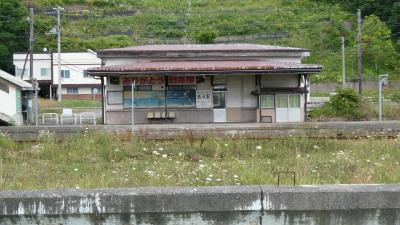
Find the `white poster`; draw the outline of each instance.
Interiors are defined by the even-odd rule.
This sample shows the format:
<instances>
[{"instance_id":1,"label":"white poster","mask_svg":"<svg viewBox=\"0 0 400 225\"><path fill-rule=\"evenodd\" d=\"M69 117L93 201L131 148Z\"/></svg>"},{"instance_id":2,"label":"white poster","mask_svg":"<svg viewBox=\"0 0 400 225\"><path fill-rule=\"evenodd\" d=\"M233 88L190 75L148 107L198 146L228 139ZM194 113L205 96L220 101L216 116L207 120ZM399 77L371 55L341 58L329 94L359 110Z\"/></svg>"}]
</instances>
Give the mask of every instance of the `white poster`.
<instances>
[{"instance_id":1,"label":"white poster","mask_svg":"<svg viewBox=\"0 0 400 225\"><path fill-rule=\"evenodd\" d=\"M196 93L196 108L212 108L212 91L210 90L197 90Z\"/></svg>"}]
</instances>

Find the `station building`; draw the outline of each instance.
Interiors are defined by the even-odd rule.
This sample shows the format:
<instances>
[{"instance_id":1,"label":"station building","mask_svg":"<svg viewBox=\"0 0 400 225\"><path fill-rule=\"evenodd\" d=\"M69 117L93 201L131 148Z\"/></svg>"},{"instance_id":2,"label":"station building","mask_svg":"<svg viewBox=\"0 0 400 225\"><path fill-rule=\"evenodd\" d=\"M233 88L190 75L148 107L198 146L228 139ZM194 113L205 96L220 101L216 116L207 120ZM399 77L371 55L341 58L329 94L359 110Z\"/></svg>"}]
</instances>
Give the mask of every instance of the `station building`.
<instances>
[{"instance_id":1,"label":"station building","mask_svg":"<svg viewBox=\"0 0 400 225\"><path fill-rule=\"evenodd\" d=\"M181 45L150 45L100 50L97 55L102 61L103 66L88 69L88 73L95 78L100 78L104 86L103 95L103 111L105 124L137 124L160 123L250 123L254 122L268 123L291 122L301 122L305 120L307 112L307 104L310 75L318 73L322 70L322 66L311 64L302 64L302 59L310 55L309 49L251 44L183 44Z\"/></svg>"}]
</instances>

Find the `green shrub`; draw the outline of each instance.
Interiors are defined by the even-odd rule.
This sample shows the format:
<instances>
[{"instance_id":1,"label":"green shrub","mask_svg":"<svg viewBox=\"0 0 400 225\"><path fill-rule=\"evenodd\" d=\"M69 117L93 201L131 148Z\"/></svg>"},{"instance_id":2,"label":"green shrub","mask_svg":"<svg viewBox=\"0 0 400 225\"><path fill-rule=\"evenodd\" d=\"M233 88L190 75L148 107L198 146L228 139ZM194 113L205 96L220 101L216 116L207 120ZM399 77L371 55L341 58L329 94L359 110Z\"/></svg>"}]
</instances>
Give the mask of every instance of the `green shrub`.
<instances>
[{"instance_id":1,"label":"green shrub","mask_svg":"<svg viewBox=\"0 0 400 225\"><path fill-rule=\"evenodd\" d=\"M357 93L353 89L346 88L338 90L336 95L332 96L328 102L323 106L314 110L310 114L310 118L333 117L343 117L347 119L354 120L359 120L362 114L361 111L361 100Z\"/></svg>"},{"instance_id":2,"label":"green shrub","mask_svg":"<svg viewBox=\"0 0 400 225\"><path fill-rule=\"evenodd\" d=\"M192 35L194 39L197 43L206 44L214 43L215 39L219 36L218 31L217 31L213 29L206 29L197 32Z\"/></svg>"}]
</instances>

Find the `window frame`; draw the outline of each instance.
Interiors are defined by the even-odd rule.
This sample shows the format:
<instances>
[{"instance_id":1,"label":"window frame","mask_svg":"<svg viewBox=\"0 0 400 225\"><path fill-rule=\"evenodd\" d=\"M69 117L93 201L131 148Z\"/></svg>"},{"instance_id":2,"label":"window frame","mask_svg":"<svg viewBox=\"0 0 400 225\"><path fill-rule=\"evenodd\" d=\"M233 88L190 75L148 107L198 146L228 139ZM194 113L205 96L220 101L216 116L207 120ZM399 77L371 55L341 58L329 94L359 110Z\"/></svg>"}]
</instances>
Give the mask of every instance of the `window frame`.
<instances>
[{"instance_id":1,"label":"window frame","mask_svg":"<svg viewBox=\"0 0 400 225\"><path fill-rule=\"evenodd\" d=\"M67 94L79 94L79 88L77 87L67 87ZM75 91L77 92L73 91L71 92L73 93L69 92L69 90L77 90Z\"/></svg>"},{"instance_id":2,"label":"window frame","mask_svg":"<svg viewBox=\"0 0 400 225\"><path fill-rule=\"evenodd\" d=\"M51 68L50 68L42 67L44 68L40 68L40 76L43 77L49 77L51 74ZM43 71L49 72L44 75Z\"/></svg>"},{"instance_id":3,"label":"window frame","mask_svg":"<svg viewBox=\"0 0 400 225\"><path fill-rule=\"evenodd\" d=\"M274 109L275 107L275 95L273 94L264 94L260 95L260 108L263 109ZM263 101L263 97L265 96L265 97L269 96L267 97L272 97L272 107L264 106L262 105Z\"/></svg>"},{"instance_id":4,"label":"window frame","mask_svg":"<svg viewBox=\"0 0 400 225\"><path fill-rule=\"evenodd\" d=\"M69 79L71 74L70 70L65 70L66 69L62 70L61 71L61 78L65 79ZM65 75L66 71L68 71L68 76L66 77Z\"/></svg>"}]
</instances>

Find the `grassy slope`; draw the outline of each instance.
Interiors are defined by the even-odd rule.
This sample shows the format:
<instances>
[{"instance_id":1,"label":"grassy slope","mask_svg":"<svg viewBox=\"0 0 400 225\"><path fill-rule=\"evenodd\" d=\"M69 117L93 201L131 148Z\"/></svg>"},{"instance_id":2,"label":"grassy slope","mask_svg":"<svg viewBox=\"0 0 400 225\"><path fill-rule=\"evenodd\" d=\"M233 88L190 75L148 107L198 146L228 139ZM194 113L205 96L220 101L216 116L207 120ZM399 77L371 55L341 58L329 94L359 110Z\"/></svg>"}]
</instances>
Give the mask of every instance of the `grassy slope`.
<instances>
[{"instance_id":1,"label":"grassy slope","mask_svg":"<svg viewBox=\"0 0 400 225\"><path fill-rule=\"evenodd\" d=\"M89 132L82 135L77 135L70 141L56 142L51 135L43 134L40 142L29 144L18 144L0 136L1 157L3 161L1 171L2 189L22 189L83 188L157 186L235 185L240 184L276 184L276 171L292 170L296 172L299 184L352 183L400 183L400 139L380 140L372 139L340 141L318 139L289 138L266 140L232 139L216 139L211 136L203 142L191 140L190 135L185 139L173 141L145 141L133 138L128 134L118 137ZM290 184L291 178L286 176L282 182Z\"/></svg>"},{"instance_id":2,"label":"grassy slope","mask_svg":"<svg viewBox=\"0 0 400 225\"><path fill-rule=\"evenodd\" d=\"M355 25L355 16L343 10L340 6L308 0L269 0L265 1L257 0L228 0L224 1L214 0L192 0L190 15L188 12L188 5L186 1L137 0L133 1L120 0L106 1L100 0L86 1L86 5L77 0L59 0L49 1L39 0L34 3L39 7L52 7L55 3L70 2L63 5L68 9L85 8L91 10L92 14L87 13L89 19L73 20L63 17L63 48L67 50L84 50L88 48L97 49L112 47L121 47L130 45L145 44L149 41L163 43L171 39L179 39L184 37L192 39L200 32L216 31L222 37L241 35L254 35L254 37L243 41L265 44L276 44L310 48L312 52L311 56L305 60L309 63L319 63L325 66L325 71L318 75L314 76L314 81L323 80L339 81L341 76L340 45L339 37L343 31L343 21L349 21ZM347 73L349 79L355 79L357 70L355 50L356 36L353 28L347 35L347 46L352 46L347 49ZM106 12L119 9L134 9L138 11L132 16L102 16ZM41 15L38 19L38 24L43 24L43 32L55 23L54 18ZM39 35L37 47L41 49L43 45L56 45L53 37ZM272 34L284 32L290 35L279 39L259 38L259 34ZM374 66L367 63L363 65L369 75L374 74ZM133 31L133 36L120 35L104 36L106 34ZM380 68L381 72L386 69Z\"/></svg>"}]
</instances>

